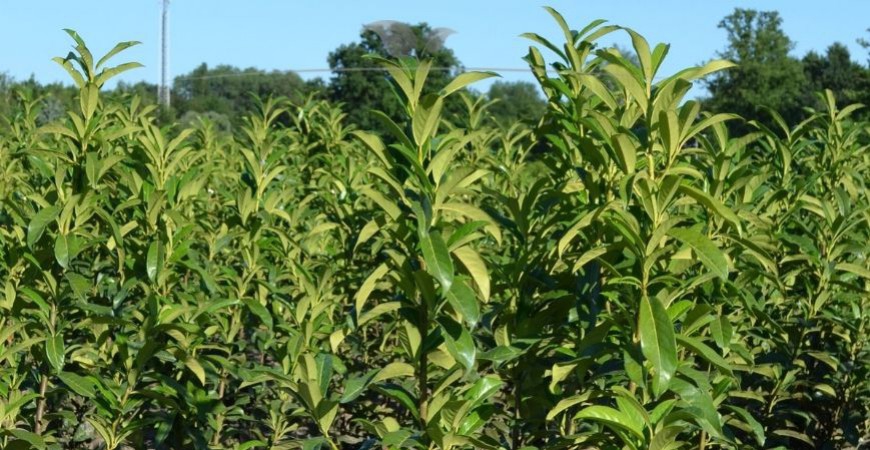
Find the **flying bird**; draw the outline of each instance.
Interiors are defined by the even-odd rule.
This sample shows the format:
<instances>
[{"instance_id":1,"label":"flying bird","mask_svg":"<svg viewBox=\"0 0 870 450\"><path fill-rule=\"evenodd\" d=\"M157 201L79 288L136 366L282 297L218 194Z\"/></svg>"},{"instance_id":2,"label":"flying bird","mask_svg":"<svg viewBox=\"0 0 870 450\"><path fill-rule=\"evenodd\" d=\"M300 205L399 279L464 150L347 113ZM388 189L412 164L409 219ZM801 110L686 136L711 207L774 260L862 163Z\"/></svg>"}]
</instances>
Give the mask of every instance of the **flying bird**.
<instances>
[{"instance_id":1,"label":"flying bird","mask_svg":"<svg viewBox=\"0 0 870 450\"><path fill-rule=\"evenodd\" d=\"M427 37L427 41L423 47L424 53L433 54L442 49L448 37L456 33L456 31L448 28L441 27L431 30Z\"/></svg>"},{"instance_id":2,"label":"flying bird","mask_svg":"<svg viewBox=\"0 0 870 450\"><path fill-rule=\"evenodd\" d=\"M396 21L385 20L371 23L364 26L365 30L371 31L377 34L381 40L387 53L394 57L410 56L416 48L417 38L412 28L407 24Z\"/></svg>"},{"instance_id":3,"label":"flying bird","mask_svg":"<svg viewBox=\"0 0 870 450\"><path fill-rule=\"evenodd\" d=\"M455 34L454 30L442 27L428 31L422 40L422 46L412 26L402 22L389 20L384 20L371 23L364 26L364 30L372 31L379 36L388 54L394 57L416 56L420 57L424 54L432 54L442 49L446 40L450 35Z\"/></svg>"}]
</instances>

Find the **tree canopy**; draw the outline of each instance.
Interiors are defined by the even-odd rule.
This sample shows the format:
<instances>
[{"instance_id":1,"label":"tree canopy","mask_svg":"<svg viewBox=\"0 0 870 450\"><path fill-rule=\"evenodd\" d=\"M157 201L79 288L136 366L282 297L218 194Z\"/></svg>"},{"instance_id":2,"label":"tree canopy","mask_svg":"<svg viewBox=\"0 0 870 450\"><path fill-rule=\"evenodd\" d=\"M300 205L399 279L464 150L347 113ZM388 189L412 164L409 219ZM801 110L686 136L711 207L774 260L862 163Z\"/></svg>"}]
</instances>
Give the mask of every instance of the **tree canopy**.
<instances>
[{"instance_id":1,"label":"tree canopy","mask_svg":"<svg viewBox=\"0 0 870 450\"><path fill-rule=\"evenodd\" d=\"M811 94L808 89L810 85L800 61L789 54L795 45L782 29L782 20L778 12L738 8L720 22L719 27L727 32L728 47L719 53L720 57L735 62L738 66L709 78L706 85L710 93L706 106L712 111L736 113L749 120L754 119L768 124L770 119L764 108L776 109L788 122L796 122L802 115L802 106L806 105Z\"/></svg>"},{"instance_id":2,"label":"tree canopy","mask_svg":"<svg viewBox=\"0 0 870 450\"><path fill-rule=\"evenodd\" d=\"M427 79L427 92L443 88L462 67L454 52L445 46L431 44L444 41L438 30L425 23L410 25L394 23L388 25L378 24L389 33L379 33L376 27L367 27L360 33L360 41L340 46L328 56L329 67L334 70L328 89L328 97L332 100L347 105L348 121L366 129L380 129L380 123L370 114L370 110L379 110L396 120L401 120L402 106L391 89L387 76L369 55L375 55L385 58L412 56L431 59L436 70L432 70ZM447 109L460 107L458 103L452 102Z\"/></svg>"},{"instance_id":3,"label":"tree canopy","mask_svg":"<svg viewBox=\"0 0 870 450\"><path fill-rule=\"evenodd\" d=\"M228 65L219 65L212 68L203 63L191 72L175 79L173 100L178 111L212 112L232 117L239 117L254 110L256 106L256 97L281 96L300 102L310 90L310 86L296 73L281 71L266 71L254 68L241 69Z\"/></svg>"},{"instance_id":4,"label":"tree canopy","mask_svg":"<svg viewBox=\"0 0 870 450\"><path fill-rule=\"evenodd\" d=\"M870 70L858 63L853 61L847 47L841 43L837 42L828 47L824 55L812 51L806 54L802 60L805 73L810 85L810 92L818 92L828 88L833 91L842 104L861 103L867 103L870 98Z\"/></svg>"},{"instance_id":5,"label":"tree canopy","mask_svg":"<svg viewBox=\"0 0 870 450\"><path fill-rule=\"evenodd\" d=\"M489 108L491 115L498 120L509 123L520 120L527 121L536 120L542 116L546 109L546 103L541 97L538 89L533 83L520 81L514 82L497 81L491 85L487 95L488 100L495 101Z\"/></svg>"}]
</instances>

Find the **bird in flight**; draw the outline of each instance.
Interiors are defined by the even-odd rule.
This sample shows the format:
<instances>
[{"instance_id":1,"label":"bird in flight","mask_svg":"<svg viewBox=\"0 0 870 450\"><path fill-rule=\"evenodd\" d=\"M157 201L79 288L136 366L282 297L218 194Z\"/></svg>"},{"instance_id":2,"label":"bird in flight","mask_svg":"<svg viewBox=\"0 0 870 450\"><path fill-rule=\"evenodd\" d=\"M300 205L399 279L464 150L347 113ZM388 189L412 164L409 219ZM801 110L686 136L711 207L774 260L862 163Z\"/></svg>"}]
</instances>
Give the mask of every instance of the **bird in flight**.
<instances>
[{"instance_id":1,"label":"bird in flight","mask_svg":"<svg viewBox=\"0 0 870 450\"><path fill-rule=\"evenodd\" d=\"M399 21L385 20L371 23L364 26L364 30L372 31L379 36L388 54L394 57L415 56L421 57L425 54L432 54L440 50L449 36L455 34L454 30L442 27L430 30L420 39L410 25Z\"/></svg>"}]
</instances>

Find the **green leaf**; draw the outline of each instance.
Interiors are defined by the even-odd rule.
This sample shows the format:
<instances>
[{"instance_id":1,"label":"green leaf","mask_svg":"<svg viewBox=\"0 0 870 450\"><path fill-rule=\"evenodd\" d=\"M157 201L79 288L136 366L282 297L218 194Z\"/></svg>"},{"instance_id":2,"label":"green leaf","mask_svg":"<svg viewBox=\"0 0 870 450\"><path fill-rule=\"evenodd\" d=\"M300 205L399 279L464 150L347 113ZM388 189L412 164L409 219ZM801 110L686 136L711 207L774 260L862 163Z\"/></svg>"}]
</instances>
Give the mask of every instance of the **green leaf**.
<instances>
[{"instance_id":1,"label":"green leaf","mask_svg":"<svg viewBox=\"0 0 870 450\"><path fill-rule=\"evenodd\" d=\"M834 356L826 352L818 351L807 351L806 354L820 362L824 363L828 366L835 372L839 369L839 363Z\"/></svg>"},{"instance_id":2,"label":"green leaf","mask_svg":"<svg viewBox=\"0 0 870 450\"><path fill-rule=\"evenodd\" d=\"M620 386L616 386L611 389L617 394L615 400L619 410L625 414L632 422L632 427L637 429L652 428L651 420L648 413L636 398L634 394Z\"/></svg>"},{"instance_id":3,"label":"green leaf","mask_svg":"<svg viewBox=\"0 0 870 450\"><path fill-rule=\"evenodd\" d=\"M460 74L441 90L442 97L445 97L471 84L481 80L493 77L498 77L499 75L493 72L487 72L476 71L472 72L465 72Z\"/></svg>"},{"instance_id":4,"label":"green leaf","mask_svg":"<svg viewBox=\"0 0 870 450\"><path fill-rule=\"evenodd\" d=\"M466 269L473 279L481 294L481 298L485 303L490 299L490 276L486 265L480 254L468 246L464 246L454 250L453 253Z\"/></svg>"},{"instance_id":5,"label":"green leaf","mask_svg":"<svg viewBox=\"0 0 870 450\"><path fill-rule=\"evenodd\" d=\"M419 147L422 147L434 134L440 122L443 105L443 98L432 95L427 95L417 107L412 122L412 130L415 141ZM418 159L417 162L423 162Z\"/></svg>"},{"instance_id":6,"label":"green leaf","mask_svg":"<svg viewBox=\"0 0 870 450\"><path fill-rule=\"evenodd\" d=\"M815 444L811 438L804 433L797 432L797 431L783 429L779 429L772 432L775 435L787 437L801 441L807 444L811 447L815 447Z\"/></svg>"},{"instance_id":7,"label":"green leaf","mask_svg":"<svg viewBox=\"0 0 870 450\"><path fill-rule=\"evenodd\" d=\"M732 375L732 370L731 365L712 348L708 346L698 339L678 334L676 337L677 341L683 346L702 357L706 361L715 366L727 374Z\"/></svg>"},{"instance_id":8,"label":"green leaf","mask_svg":"<svg viewBox=\"0 0 870 450\"><path fill-rule=\"evenodd\" d=\"M361 327L365 325L369 322L382 315L391 312L396 311L402 308L402 303L398 301L393 301L389 302L381 303L367 310L360 315L357 320L357 326Z\"/></svg>"},{"instance_id":9,"label":"green leaf","mask_svg":"<svg viewBox=\"0 0 870 450\"><path fill-rule=\"evenodd\" d=\"M201 385L205 386L206 376L205 371L203 367L197 359L193 357L188 357L185 361L185 365L196 377L199 381Z\"/></svg>"},{"instance_id":10,"label":"green leaf","mask_svg":"<svg viewBox=\"0 0 870 450\"><path fill-rule=\"evenodd\" d=\"M730 347L730 344L733 333L733 328L727 316L720 316L711 322L710 327L711 335L719 348L727 351Z\"/></svg>"},{"instance_id":11,"label":"green leaf","mask_svg":"<svg viewBox=\"0 0 870 450\"><path fill-rule=\"evenodd\" d=\"M585 392L585 393L568 397L561 400L552 408L548 412L546 419L547 421L551 421L561 413L571 407L588 401L590 397L590 392Z\"/></svg>"},{"instance_id":12,"label":"green leaf","mask_svg":"<svg viewBox=\"0 0 870 450\"><path fill-rule=\"evenodd\" d=\"M637 148L628 136L624 134L618 134L612 137L612 146L616 153L617 161L621 170L627 175L633 174L635 170L637 154Z\"/></svg>"},{"instance_id":13,"label":"green leaf","mask_svg":"<svg viewBox=\"0 0 870 450\"><path fill-rule=\"evenodd\" d=\"M47 359L56 373L62 370L65 362L65 351L63 337L61 334L56 334L46 339L45 344L45 350Z\"/></svg>"},{"instance_id":14,"label":"green leaf","mask_svg":"<svg viewBox=\"0 0 870 450\"><path fill-rule=\"evenodd\" d=\"M675 445L676 439L683 430L683 428L679 426L668 426L656 431L650 443L648 450L672 450L680 447Z\"/></svg>"},{"instance_id":15,"label":"green leaf","mask_svg":"<svg viewBox=\"0 0 870 450\"><path fill-rule=\"evenodd\" d=\"M442 292L446 294L452 287L454 276L454 268L452 259L448 249L442 237L438 232L434 230L421 237L420 245L426 266L427 272L435 278L441 285Z\"/></svg>"},{"instance_id":16,"label":"green leaf","mask_svg":"<svg viewBox=\"0 0 870 450\"><path fill-rule=\"evenodd\" d=\"M499 346L482 353L478 357L478 359L502 363L513 360L524 353L521 349L511 346Z\"/></svg>"},{"instance_id":17,"label":"green leaf","mask_svg":"<svg viewBox=\"0 0 870 450\"><path fill-rule=\"evenodd\" d=\"M28 247L33 247L35 243L39 240L48 224L55 220L61 209L57 206L51 206L41 210L35 214L28 225L26 239Z\"/></svg>"},{"instance_id":18,"label":"green leaf","mask_svg":"<svg viewBox=\"0 0 870 450\"><path fill-rule=\"evenodd\" d=\"M77 394L90 399L94 398L96 391L95 392L94 382L88 378L69 372L61 371L57 375L62 382L74 392Z\"/></svg>"},{"instance_id":19,"label":"green leaf","mask_svg":"<svg viewBox=\"0 0 870 450\"><path fill-rule=\"evenodd\" d=\"M449 353L458 363L462 365L467 372L473 368L476 356L476 348L472 337L468 330L460 324L447 317L438 318L438 321L444 331L445 343Z\"/></svg>"},{"instance_id":20,"label":"green leaf","mask_svg":"<svg viewBox=\"0 0 870 450\"><path fill-rule=\"evenodd\" d=\"M382 445L388 448L404 448L403 444L411 438L413 434L410 430L404 429L400 429L386 433L381 441Z\"/></svg>"},{"instance_id":21,"label":"green leaf","mask_svg":"<svg viewBox=\"0 0 870 450\"><path fill-rule=\"evenodd\" d=\"M156 282L162 269L164 262L164 251L162 242L156 240L151 243L148 250L146 258L146 272L148 277L152 282Z\"/></svg>"},{"instance_id":22,"label":"green leaf","mask_svg":"<svg viewBox=\"0 0 870 450\"><path fill-rule=\"evenodd\" d=\"M77 273L71 272L67 272L65 276L73 292L77 298L83 301L87 301L87 297L91 287L91 281L85 277Z\"/></svg>"},{"instance_id":23,"label":"green leaf","mask_svg":"<svg viewBox=\"0 0 870 450\"><path fill-rule=\"evenodd\" d=\"M726 405L727 408L738 415L742 421L748 425L752 431L759 446L763 446L765 442L765 435L763 425L756 420L746 409L736 406Z\"/></svg>"},{"instance_id":24,"label":"green leaf","mask_svg":"<svg viewBox=\"0 0 870 450\"><path fill-rule=\"evenodd\" d=\"M375 377L380 372L375 369L368 372L368 373L362 376L352 378L347 381L344 386L344 390L340 402L341 404L348 403L358 398L373 381ZM413 368L411 368L411 373L413 376ZM386 369L385 367L381 372Z\"/></svg>"},{"instance_id":25,"label":"green leaf","mask_svg":"<svg viewBox=\"0 0 870 450\"><path fill-rule=\"evenodd\" d=\"M38 435L34 433L20 429L15 428L8 430L8 433L18 439L25 441L31 445L35 449L42 450L47 448L44 439Z\"/></svg>"},{"instance_id":26,"label":"green leaf","mask_svg":"<svg viewBox=\"0 0 870 450\"><path fill-rule=\"evenodd\" d=\"M480 405L495 395L504 384L502 380L494 376L486 376L478 379L472 387L465 393L465 398L471 402L471 405L469 409L473 409Z\"/></svg>"},{"instance_id":27,"label":"green leaf","mask_svg":"<svg viewBox=\"0 0 870 450\"><path fill-rule=\"evenodd\" d=\"M624 29L628 32L631 38L635 51L646 81L651 84L653 80L654 70L649 44L643 36L630 29Z\"/></svg>"},{"instance_id":28,"label":"green leaf","mask_svg":"<svg viewBox=\"0 0 870 450\"><path fill-rule=\"evenodd\" d=\"M378 383L393 378L410 377L414 376L415 371L413 366L407 363L399 362L393 362L388 364L382 369L372 378L371 383Z\"/></svg>"},{"instance_id":29,"label":"green leaf","mask_svg":"<svg viewBox=\"0 0 870 450\"><path fill-rule=\"evenodd\" d=\"M417 408L417 401L415 396L405 388L399 385L390 383L386 383L384 384L374 385L372 389L400 403L412 413L414 417L419 418L419 412Z\"/></svg>"},{"instance_id":30,"label":"green leaf","mask_svg":"<svg viewBox=\"0 0 870 450\"><path fill-rule=\"evenodd\" d=\"M728 275L728 267L727 262L723 253L710 239L694 230L686 228L671 228L668 232L669 235L692 248L695 253L702 263L712 272L717 276L723 279L727 279Z\"/></svg>"},{"instance_id":31,"label":"green leaf","mask_svg":"<svg viewBox=\"0 0 870 450\"><path fill-rule=\"evenodd\" d=\"M644 296L641 300L638 326L642 352L645 358L651 363L653 368L652 388L653 394L657 397L667 390L669 383L677 368L676 340L673 325L664 307L658 298Z\"/></svg>"},{"instance_id":32,"label":"green leaf","mask_svg":"<svg viewBox=\"0 0 870 450\"><path fill-rule=\"evenodd\" d=\"M69 239L66 235L62 234L58 234L55 239L54 252L55 258L59 265L65 269L69 269L70 256Z\"/></svg>"},{"instance_id":33,"label":"green leaf","mask_svg":"<svg viewBox=\"0 0 870 450\"><path fill-rule=\"evenodd\" d=\"M272 316L264 305L261 304L258 300L248 297L245 298L241 299L242 303L246 305L250 311L260 319L266 326L270 331L274 325Z\"/></svg>"},{"instance_id":34,"label":"green leaf","mask_svg":"<svg viewBox=\"0 0 870 450\"><path fill-rule=\"evenodd\" d=\"M477 324L480 319L480 310L475 292L468 286L464 278L456 278L447 294L446 298L455 311L457 311L468 324L473 329Z\"/></svg>"},{"instance_id":35,"label":"green leaf","mask_svg":"<svg viewBox=\"0 0 870 450\"><path fill-rule=\"evenodd\" d=\"M331 382L333 374L333 356L325 353L320 353L315 357L316 373L316 380L319 386L320 392L324 393L328 392L330 382Z\"/></svg>"},{"instance_id":36,"label":"green leaf","mask_svg":"<svg viewBox=\"0 0 870 450\"><path fill-rule=\"evenodd\" d=\"M713 437L723 437L721 421L721 417L715 405L711 395L711 391L709 385L702 389L680 377L674 377L671 382L671 391L677 393L688 406L683 408L681 412L691 415L698 424ZM706 378L701 380L706 382Z\"/></svg>"},{"instance_id":37,"label":"green leaf","mask_svg":"<svg viewBox=\"0 0 870 450\"><path fill-rule=\"evenodd\" d=\"M870 280L870 270L866 269L866 268L856 264L848 263L838 263L836 266L836 270L848 272L863 278Z\"/></svg>"},{"instance_id":38,"label":"green leaf","mask_svg":"<svg viewBox=\"0 0 870 450\"><path fill-rule=\"evenodd\" d=\"M740 220L734 212L719 200L712 197L704 191L699 190L687 185L681 185L679 188L680 192L692 198L723 219L737 231L741 230Z\"/></svg>"},{"instance_id":39,"label":"green leaf","mask_svg":"<svg viewBox=\"0 0 870 450\"><path fill-rule=\"evenodd\" d=\"M833 398L838 398L837 393L835 389L830 384L824 383L819 383L814 385L814 389L827 395Z\"/></svg>"},{"instance_id":40,"label":"green leaf","mask_svg":"<svg viewBox=\"0 0 870 450\"><path fill-rule=\"evenodd\" d=\"M268 445L266 442L258 440L251 440L243 443L239 445L238 450L248 450L257 447L267 447Z\"/></svg>"},{"instance_id":41,"label":"green leaf","mask_svg":"<svg viewBox=\"0 0 870 450\"><path fill-rule=\"evenodd\" d=\"M598 405L594 405L583 409L574 416L575 420L591 420L620 431L625 431L629 432L639 439L643 439L643 430L636 428L633 424L634 422L622 412L610 407Z\"/></svg>"},{"instance_id":42,"label":"green leaf","mask_svg":"<svg viewBox=\"0 0 870 450\"><path fill-rule=\"evenodd\" d=\"M367 277L354 296L354 303L356 315L359 318L362 313L363 307L371 294L374 290L377 283L382 277L388 273L389 267L384 263L382 263Z\"/></svg>"},{"instance_id":43,"label":"green leaf","mask_svg":"<svg viewBox=\"0 0 870 450\"><path fill-rule=\"evenodd\" d=\"M315 412L317 422L319 427L323 433L327 433L331 427L337 413L339 404L337 401L331 400L322 400L317 406Z\"/></svg>"},{"instance_id":44,"label":"green leaf","mask_svg":"<svg viewBox=\"0 0 870 450\"><path fill-rule=\"evenodd\" d=\"M388 199L381 193L369 187L364 187L359 189L359 192L366 196L378 205L391 219L396 220L402 215L401 210L395 202Z\"/></svg>"}]
</instances>

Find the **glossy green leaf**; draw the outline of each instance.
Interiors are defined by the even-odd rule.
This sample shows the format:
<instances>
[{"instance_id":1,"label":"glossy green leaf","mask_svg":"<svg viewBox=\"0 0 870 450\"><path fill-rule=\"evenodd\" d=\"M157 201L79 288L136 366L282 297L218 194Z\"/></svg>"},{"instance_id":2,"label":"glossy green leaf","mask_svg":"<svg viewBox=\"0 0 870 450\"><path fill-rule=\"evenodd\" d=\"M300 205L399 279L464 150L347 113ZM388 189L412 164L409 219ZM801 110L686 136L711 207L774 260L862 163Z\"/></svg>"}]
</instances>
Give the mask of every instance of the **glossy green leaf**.
<instances>
[{"instance_id":1,"label":"glossy green leaf","mask_svg":"<svg viewBox=\"0 0 870 450\"><path fill-rule=\"evenodd\" d=\"M57 375L60 380L70 389L77 394L90 399L95 397L96 391L93 382L88 377L84 377L71 372L60 371Z\"/></svg>"},{"instance_id":2,"label":"glossy green leaf","mask_svg":"<svg viewBox=\"0 0 870 450\"><path fill-rule=\"evenodd\" d=\"M577 413L573 418L579 421L590 420L618 430L629 432L637 438L643 438L643 430L633 427L633 421L624 413L611 407L596 405L585 408Z\"/></svg>"},{"instance_id":3,"label":"glossy green leaf","mask_svg":"<svg viewBox=\"0 0 870 450\"><path fill-rule=\"evenodd\" d=\"M450 354L466 371L470 371L474 366L476 355L476 349L473 338L467 329L460 324L448 318L445 317L438 320L444 332L445 342L447 349Z\"/></svg>"},{"instance_id":4,"label":"glossy green leaf","mask_svg":"<svg viewBox=\"0 0 870 450\"><path fill-rule=\"evenodd\" d=\"M26 240L28 246L32 248L41 237L49 224L54 221L61 209L57 206L49 206L51 207L44 208L35 214L28 224Z\"/></svg>"},{"instance_id":5,"label":"glossy green leaf","mask_svg":"<svg viewBox=\"0 0 870 450\"><path fill-rule=\"evenodd\" d=\"M476 294L468 285L464 278L456 278L446 296L448 301L455 311L459 313L467 324L473 329L477 324L480 319L480 310Z\"/></svg>"},{"instance_id":6,"label":"glossy green leaf","mask_svg":"<svg viewBox=\"0 0 870 450\"><path fill-rule=\"evenodd\" d=\"M447 247L441 235L436 230L421 237L420 246L426 266L427 272L440 282L442 292L447 293L452 287L454 276L454 268L452 259Z\"/></svg>"},{"instance_id":7,"label":"glossy green leaf","mask_svg":"<svg viewBox=\"0 0 870 450\"><path fill-rule=\"evenodd\" d=\"M640 302L640 309L638 323L638 328L642 351L645 358L652 365L652 393L657 397L667 390L669 383L677 368L677 362L676 341L673 324L670 319L665 308L657 298L643 297Z\"/></svg>"},{"instance_id":8,"label":"glossy green leaf","mask_svg":"<svg viewBox=\"0 0 870 450\"><path fill-rule=\"evenodd\" d=\"M728 265L723 253L710 239L694 230L686 228L673 228L668 231L668 234L691 248L705 267L719 277L726 280L728 276Z\"/></svg>"},{"instance_id":9,"label":"glossy green leaf","mask_svg":"<svg viewBox=\"0 0 870 450\"><path fill-rule=\"evenodd\" d=\"M70 243L70 238L66 235L62 234L58 234L55 239L54 250L54 255L57 263L63 268L68 270L71 258Z\"/></svg>"},{"instance_id":10,"label":"glossy green leaf","mask_svg":"<svg viewBox=\"0 0 870 450\"><path fill-rule=\"evenodd\" d=\"M58 372L63 369L65 362L65 348L62 334L56 334L47 338L45 342L45 352L49 363L54 371Z\"/></svg>"},{"instance_id":11,"label":"glossy green leaf","mask_svg":"<svg viewBox=\"0 0 870 450\"><path fill-rule=\"evenodd\" d=\"M493 77L498 77L498 74L491 72L485 72L476 71L472 72L465 72L460 74L449 83L442 90L442 96L447 96L455 92L468 86L469 85L478 81Z\"/></svg>"}]
</instances>

